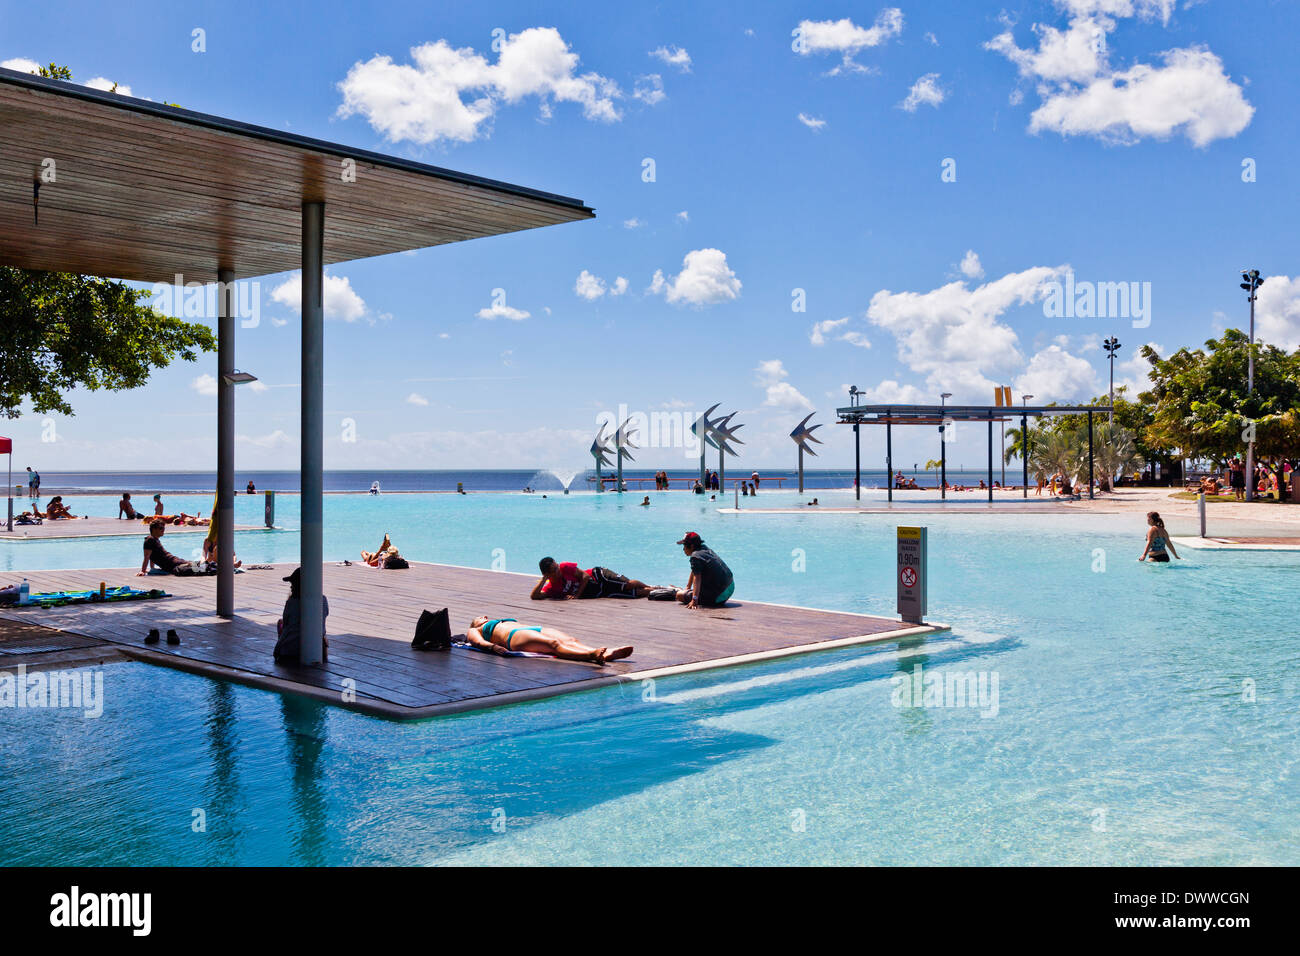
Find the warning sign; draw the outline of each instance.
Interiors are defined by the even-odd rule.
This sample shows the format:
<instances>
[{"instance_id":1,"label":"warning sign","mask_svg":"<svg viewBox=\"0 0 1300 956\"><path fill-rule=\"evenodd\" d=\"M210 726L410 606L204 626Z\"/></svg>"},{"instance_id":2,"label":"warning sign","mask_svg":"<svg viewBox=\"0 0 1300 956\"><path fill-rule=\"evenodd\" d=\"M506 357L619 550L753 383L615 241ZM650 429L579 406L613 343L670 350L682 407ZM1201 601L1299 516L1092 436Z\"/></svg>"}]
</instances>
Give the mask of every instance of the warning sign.
<instances>
[{"instance_id":1,"label":"warning sign","mask_svg":"<svg viewBox=\"0 0 1300 956\"><path fill-rule=\"evenodd\" d=\"M927 573L927 529L923 527L910 527L898 526L897 531L897 562L898 572L897 609L904 622L921 623L927 611L926 577Z\"/></svg>"}]
</instances>

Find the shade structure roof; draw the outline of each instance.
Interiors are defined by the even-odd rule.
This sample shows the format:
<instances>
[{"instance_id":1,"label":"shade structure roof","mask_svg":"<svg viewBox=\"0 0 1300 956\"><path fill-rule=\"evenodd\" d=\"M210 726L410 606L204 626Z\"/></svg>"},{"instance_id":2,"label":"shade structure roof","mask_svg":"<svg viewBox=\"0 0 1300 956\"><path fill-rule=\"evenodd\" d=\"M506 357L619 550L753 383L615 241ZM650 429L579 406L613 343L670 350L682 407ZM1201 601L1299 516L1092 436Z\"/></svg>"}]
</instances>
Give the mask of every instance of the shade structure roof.
<instances>
[{"instance_id":1,"label":"shade structure roof","mask_svg":"<svg viewBox=\"0 0 1300 956\"><path fill-rule=\"evenodd\" d=\"M579 200L55 80L0 68L0 265L95 275L146 282L212 281L220 268L230 269L237 279L292 270L301 266L303 202L325 202L324 265L594 217L594 212ZM40 184L37 224L33 208L33 186L50 166L54 179ZM346 181L347 160L355 170L355 181Z\"/></svg>"},{"instance_id":2,"label":"shade structure roof","mask_svg":"<svg viewBox=\"0 0 1300 956\"><path fill-rule=\"evenodd\" d=\"M861 404L837 409L838 424L883 424L900 425L941 424L947 421L1005 421L1017 419L1023 416L1040 417L1094 413L1107 414L1112 410L1110 405L1076 406L1051 405L1045 406L983 406L886 404L874 405Z\"/></svg>"}]
</instances>

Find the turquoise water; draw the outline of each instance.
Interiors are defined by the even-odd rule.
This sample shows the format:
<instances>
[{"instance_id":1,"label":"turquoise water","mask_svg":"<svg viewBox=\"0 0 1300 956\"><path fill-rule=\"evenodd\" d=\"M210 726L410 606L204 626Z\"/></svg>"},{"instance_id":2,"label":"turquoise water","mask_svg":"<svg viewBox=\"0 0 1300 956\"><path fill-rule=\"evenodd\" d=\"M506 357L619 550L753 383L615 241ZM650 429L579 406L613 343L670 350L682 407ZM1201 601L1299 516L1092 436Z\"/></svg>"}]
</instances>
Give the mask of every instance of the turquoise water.
<instances>
[{"instance_id":1,"label":"turquoise water","mask_svg":"<svg viewBox=\"0 0 1300 956\"><path fill-rule=\"evenodd\" d=\"M1294 864L1300 857L1300 791L1295 774L1300 723L1300 648L1293 633L1300 555L1185 551L1186 561L1162 567L1138 564L1143 529L1129 517L1040 514L906 517L930 528L932 618L953 624L953 633L908 646L852 650L659 681L653 688L625 687L415 724L388 723L293 699L136 664L105 667L105 712L98 720L65 711L0 710L0 863L815 863ZM542 553L610 566L655 582L683 581L686 565L674 543L684 530L699 530L737 571L737 597L892 615L894 515L718 515L713 504L678 493L639 509L631 496L330 496L325 551L334 560L373 545L385 530L412 558L531 572ZM0 569L126 565L139 553L137 540L3 543ZM918 663L925 674L997 676L996 707L897 707L897 691ZM290 531L241 534L238 551L246 561L292 560L298 541ZM260 519L257 501L240 501L242 523ZM280 522L294 528L296 501L284 498ZM773 494L762 505L794 502Z\"/></svg>"}]
</instances>

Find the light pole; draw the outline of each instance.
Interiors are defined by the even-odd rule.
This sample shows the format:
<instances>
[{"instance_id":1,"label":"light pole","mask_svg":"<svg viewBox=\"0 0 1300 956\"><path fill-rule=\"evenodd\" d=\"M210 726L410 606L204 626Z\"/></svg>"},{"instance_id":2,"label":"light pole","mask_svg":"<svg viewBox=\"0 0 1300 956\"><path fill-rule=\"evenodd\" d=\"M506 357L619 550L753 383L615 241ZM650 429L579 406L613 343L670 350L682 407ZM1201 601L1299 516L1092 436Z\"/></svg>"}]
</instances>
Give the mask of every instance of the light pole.
<instances>
[{"instance_id":1,"label":"light pole","mask_svg":"<svg viewBox=\"0 0 1300 956\"><path fill-rule=\"evenodd\" d=\"M1110 364L1110 375L1109 402L1111 409L1109 416L1109 423L1113 426L1114 380L1114 364L1116 357L1116 353L1122 346L1115 336L1111 336L1104 341L1103 346L1108 354L1108 360Z\"/></svg>"},{"instance_id":2,"label":"light pole","mask_svg":"<svg viewBox=\"0 0 1300 956\"><path fill-rule=\"evenodd\" d=\"M1248 292L1248 299L1250 308L1248 362L1248 396L1253 396L1254 366L1254 340L1255 306L1257 291L1264 281L1257 269L1241 272L1243 282L1239 286ZM1253 500L1255 489L1254 466L1254 431L1252 426L1248 443L1245 473L1246 484L1245 488L1247 501Z\"/></svg>"},{"instance_id":3,"label":"light pole","mask_svg":"<svg viewBox=\"0 0 1300 956\"><path fill-rule=\"evenodd\" d=\"M946 404L946 398L952 397L952 393L941 393L941 422L939 427L939 431L941 440L941 456L940 460L941 470L941 499L946 500L946 449L945 420L943 414L943 409Z\"/></svg>"},{"instance_id":4,"label":"light pole","mask_svg":"<svg viewBox=\"0 0 1300 956\"><path fill-rule=\"evenodd\" d=\"M1022 497L1027 498L1028 474L1028 457L1029 453L1027 419L1027 413L1022 411L1021 426L1021 436L1022 446L1021 450L1022 464ZM1022 399L1022 410L1027 406L1027 400L1034 398L1033 394L1023 394Z\"/></svg>"}]
</instances>

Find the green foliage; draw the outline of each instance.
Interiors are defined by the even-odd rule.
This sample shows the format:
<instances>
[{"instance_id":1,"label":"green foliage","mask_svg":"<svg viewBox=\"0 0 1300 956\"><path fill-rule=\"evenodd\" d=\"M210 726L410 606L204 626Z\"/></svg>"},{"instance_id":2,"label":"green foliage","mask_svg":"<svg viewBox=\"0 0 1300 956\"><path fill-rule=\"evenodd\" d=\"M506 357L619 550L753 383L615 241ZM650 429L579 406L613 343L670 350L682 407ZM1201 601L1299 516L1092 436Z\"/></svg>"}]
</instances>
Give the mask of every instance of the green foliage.
<instances>
[{"instance_id":1,"label":"green foliage","mask_svg":"<svg viewBox=\"0 0 1300 956\"><path fill-rule=\"evenodd\" d=\"M0 417L17 418L24 401L30 400L36 413L74 414L64 395L73 388L120 390L141 387L154 369L167 367L177 357L193 362L200 352L216 348L215 336L207 326L163 315L142 302L150 297L150 290L136 290L117 280L0 267L0 311L6 332L0 340Z\"/></svg>"},{"instance_id":2,"label":"green foliage","mask_svg":"<svg viewBox=\"0 0 1300 956\"><path fill-rule=\"evenodd\" d=\"M1183 349L1164 359L1148 346L1141 353L1152 363L1152 389L1138 397L1150 409L1151 418L1142 431L1142 441L1149 447L1179 450L1184 457L1209 458L1222 462L1245 449L1244 431L1251 422L1255 423L1256 454L1266 457L1294 453L1300 441L1300 352L1289 353L1274 346L1255 343L1254 393L1247 394L1247 371L1250 348L1246 334L1231 328L1221 338L1207 341L1204 349Z\"/></svg>"}]
</instances>

